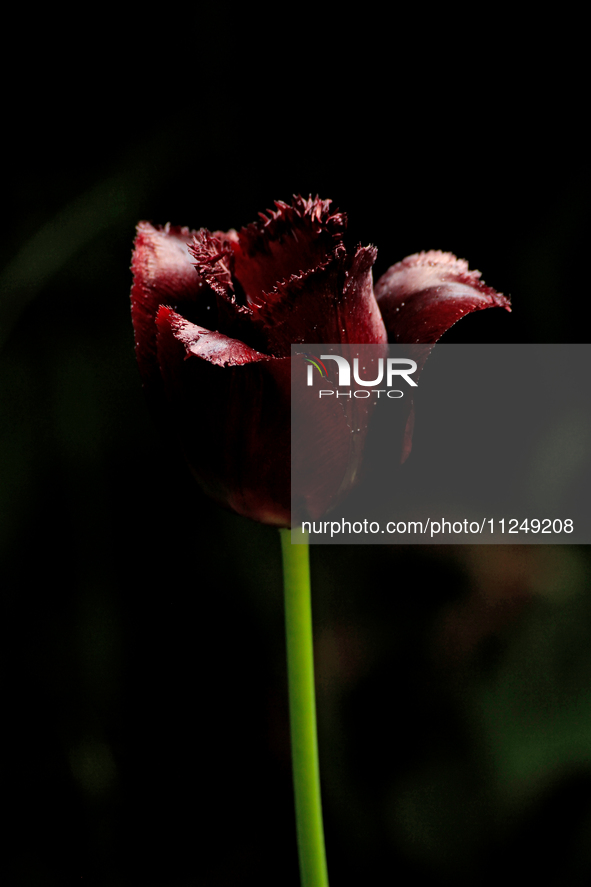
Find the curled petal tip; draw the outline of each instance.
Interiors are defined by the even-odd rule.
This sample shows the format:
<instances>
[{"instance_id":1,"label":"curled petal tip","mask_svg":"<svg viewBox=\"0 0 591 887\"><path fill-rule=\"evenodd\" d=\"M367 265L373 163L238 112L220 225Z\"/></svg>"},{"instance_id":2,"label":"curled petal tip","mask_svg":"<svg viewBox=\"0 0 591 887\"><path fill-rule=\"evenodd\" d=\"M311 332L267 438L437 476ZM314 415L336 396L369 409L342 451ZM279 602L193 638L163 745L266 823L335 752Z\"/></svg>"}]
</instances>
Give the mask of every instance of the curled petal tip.
<instances>
[{"instance_id":1,"label":"curled petal tip","mask_svg":"<svg viewBox=\"0 0 591 887\"><path fill-rule=\"evenodd\" d=\"M376 297L391 341L402 343L434 343L461 317L474 311L496 306L511 311L510 300L484 283L478 270L470 270L467 262L450 253L438 251L426 251L409 256L391 267L379 280L375 289Z\"/></svg>"}]
</instances>

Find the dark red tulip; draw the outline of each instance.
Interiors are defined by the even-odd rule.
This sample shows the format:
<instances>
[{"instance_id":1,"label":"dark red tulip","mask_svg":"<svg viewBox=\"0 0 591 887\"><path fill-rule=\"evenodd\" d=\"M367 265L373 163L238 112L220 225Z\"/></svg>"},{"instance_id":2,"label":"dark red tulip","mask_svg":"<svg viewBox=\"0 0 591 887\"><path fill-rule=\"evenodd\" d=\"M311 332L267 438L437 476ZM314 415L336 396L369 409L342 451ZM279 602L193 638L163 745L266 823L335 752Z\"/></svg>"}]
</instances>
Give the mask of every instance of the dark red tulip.
<instances>
[{"instance_id":1,"label":"dark red tulip","mask_svg":"<svg viewBox=\"0 0 591 887\"><path fill-rule=\"evenodd\" d=\"M494 305L509 308L508 300L483 284L466 263L442 252L420 253L392 266L377 283L375 297L371 271L377 252L371 245L347 252L342 240L347 218L331 209L329 200L295 197L290 205L279 201L271 211L240 231L213 232L139 223L135 242L131 299L138 364L145 387L177 435L195 477L209 495L242 515L277 526L290 526L290 345L300 343L352 344L433 343L464 314ZM354 484L361 456L359 440L353 445L342 409L319 413L316 435L310 441L312 458L303 489L294 492L303 513L318 517ZM360 425L367 422L367 408L358 403Z\"/></svg>"}]
</instances>

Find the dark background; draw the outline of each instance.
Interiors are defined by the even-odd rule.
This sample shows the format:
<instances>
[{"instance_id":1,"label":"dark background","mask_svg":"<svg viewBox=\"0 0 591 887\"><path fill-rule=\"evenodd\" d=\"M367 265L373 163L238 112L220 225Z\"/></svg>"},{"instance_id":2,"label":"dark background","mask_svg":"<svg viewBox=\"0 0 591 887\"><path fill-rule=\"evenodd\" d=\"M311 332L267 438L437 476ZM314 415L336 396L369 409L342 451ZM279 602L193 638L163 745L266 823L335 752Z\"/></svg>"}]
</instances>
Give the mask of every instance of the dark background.
<instances>
[{"instance_id":1,"label":"dark background","mask_svg":"<svg viewBox=\"0 0 591 887\"><path fill-rule=\"evenodd\" d=\"M476 18L406 9L382 19L368 7L347 14L337 5L282 10L167 7L129 17L103 9L62 21L53 9L15 24L4 64L3 235L0 245L0 508L2 699L1 801L5 818L1 866L6 884L116 887L211 887L297 884L286 697L279 547L276 531L223 512L205 500L152 424L139 384L129 312L130 250L138 219L223 229L245 225L276 200L317 192L348 213L350 241L377 244L376 276L412 251L453 250L513 301L514 312L485 311L464 320L448 334L448 341L586 342L587 281L581 279L589 192L583 136L583 57L576 45L576 29L538 18L520 30L501 8ZM410 884L423 874L432 885L485 883L511 872L552 884L586 884L591 866L591 606L588 550L565 547L357 547L312 551L320 742L329 867L332 885Z\"/></svg>"}]
</instances>

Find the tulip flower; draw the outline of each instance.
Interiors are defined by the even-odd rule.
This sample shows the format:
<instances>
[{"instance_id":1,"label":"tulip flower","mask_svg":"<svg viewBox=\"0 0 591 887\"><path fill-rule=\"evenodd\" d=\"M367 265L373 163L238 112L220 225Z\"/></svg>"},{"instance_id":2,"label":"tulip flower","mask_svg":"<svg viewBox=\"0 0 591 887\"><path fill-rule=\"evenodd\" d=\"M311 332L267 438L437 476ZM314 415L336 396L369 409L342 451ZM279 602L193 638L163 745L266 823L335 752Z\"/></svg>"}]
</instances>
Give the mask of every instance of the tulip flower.
<instances>
[{"instance_id":1,"label":"tulip flower","mask_svg":"<svg viewBox=\"0 0 591 887\"><path fill-rule=\"evenodd\" d=\"M432 251L414 255L391 267L373 287L372 270L377 251L373 245L347 250L343 241L346 224L345 214L334 211L328 199L294 197L291 204L276 202L274 209L239 231L213 232L139 223L132 262L134 280L131 295L137 359L144 386L177 435L195 477L205 491L223 505L256 520L279 526L290 526L290 345L309 342L340 344L433 343L464 314L492 306L510 307L506 299L481 282L479 272L468 270L467 263L447 253ZM342 410L335 411L320 433L327 445L323 468L307 473L309 488L296 492L308 513L316 517L345 495L357 476L363 447L358 444L352 457L347 434L341 433ZM366 428L368 407L357 403L354 407L362 412L356 427ZM400 455L406 456L410 446L410 432ZM318 437L311 442L319 453Z\"/></svg>"},{"instance_id":2,"label":"tulip flower","mask_svg":"<svg viewBox=\"0 0 591 887\"><path fill-rule=\"evenodd\" d=\"M370 246L347 250L344 243L345 215L332 210L328 199L294 197L291 204L277 202L274 209L239 231L213 232L139 223L132 262L134 278L131 297L137 359L144 386L167 425L175 432L196 478L207 493L238 513L280 527L283 553L288 672L295 806L302 887L328 887L321 809L316 730L308 545L292 545L287 528L290 524L291 344L315 343L387 346L387 342L430 345L466 313L497 305L509 309L509 301L482 283L479 274L448 253L427 252L408 257L388 270L373 289L372 269L377 250ZM312 423L308 470L304 471L303 488L292 492L310 514L320 513L347 493L357 477L370 410L364 401L323 407ZM401 457L409 451L411 429L409 425ZM360 428L360 435L352 445L351 427ZM353 425L346 409L357 411Z\"/></svg>"}]
</instances>

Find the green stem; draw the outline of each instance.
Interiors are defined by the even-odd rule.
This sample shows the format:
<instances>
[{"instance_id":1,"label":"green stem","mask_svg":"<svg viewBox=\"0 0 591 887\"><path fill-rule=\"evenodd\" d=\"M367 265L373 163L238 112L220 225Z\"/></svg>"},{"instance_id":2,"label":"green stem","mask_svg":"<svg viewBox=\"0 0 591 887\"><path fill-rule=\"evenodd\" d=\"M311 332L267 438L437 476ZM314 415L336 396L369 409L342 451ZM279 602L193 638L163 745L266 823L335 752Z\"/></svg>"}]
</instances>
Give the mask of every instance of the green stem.
<instances>
[{"instance_id":1,"label":"green stem","mask_svg":"<svg viewBox=\"0 0 591 887\"><path fill-rule=\"evenodd\" d=\"M291 530L280 529L283 560L291 741L297 836L302 887L328 887L328 882L321 806L315 704L311 603L308 543L291 545Z\"/></svg>"}]
</instances>

